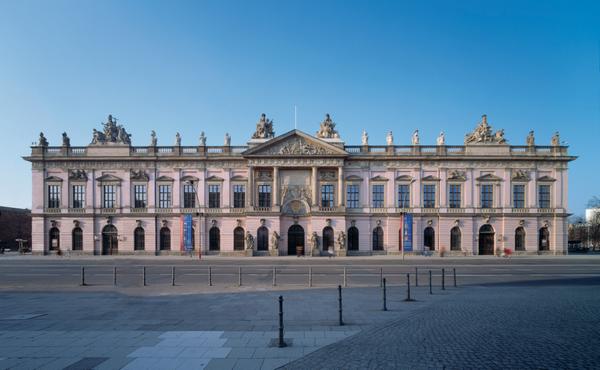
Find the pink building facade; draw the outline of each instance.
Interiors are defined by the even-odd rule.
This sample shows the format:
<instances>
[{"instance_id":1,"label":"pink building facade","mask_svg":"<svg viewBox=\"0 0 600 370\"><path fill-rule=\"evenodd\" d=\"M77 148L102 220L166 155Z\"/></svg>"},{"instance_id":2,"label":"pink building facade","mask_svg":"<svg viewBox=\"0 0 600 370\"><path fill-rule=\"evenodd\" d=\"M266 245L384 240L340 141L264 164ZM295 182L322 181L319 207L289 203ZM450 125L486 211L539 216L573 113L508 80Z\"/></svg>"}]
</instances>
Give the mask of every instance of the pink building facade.
<instances>
[{"instance_id":1,"label":"pink building facade","mask_svg":"<svg viewBox=\"0 0 600 370\"><path fill-rule=\"evenodd\" d=\"M272 122L262 115L247 146L231 146L228 134L224 146L207 146L203 133L197 146L182 146L178 133L174 146L158 146L153 132L150 146L132 146L127 131L110 116L102 131L94 131L93 143L82 147L72 146L64 133L62 146L49 146L43 134L26 159L32 163L32 250L37 254L65 253L74 254L142 254L161 255L186 253L186 245L203 254L258 256L263 255L351 255L398 254L472 255L499 254L507 250L515 254L567 254L568 162L574 159L555 135L548 146L537 146L532 131L522 146L508 145L501 130L493 132L484 115L474 131L466 135L464 145L447 145L442 132L435 146L420 145L417 130L413 135L411 145L395 145L390 131L384 145L370 145L365 131L360 146L345 145L328 115L314 136L295 129L280 136L274 135ZM192 218L192 239L184 237L183 218Z\"/></svg>"}]
</instances>

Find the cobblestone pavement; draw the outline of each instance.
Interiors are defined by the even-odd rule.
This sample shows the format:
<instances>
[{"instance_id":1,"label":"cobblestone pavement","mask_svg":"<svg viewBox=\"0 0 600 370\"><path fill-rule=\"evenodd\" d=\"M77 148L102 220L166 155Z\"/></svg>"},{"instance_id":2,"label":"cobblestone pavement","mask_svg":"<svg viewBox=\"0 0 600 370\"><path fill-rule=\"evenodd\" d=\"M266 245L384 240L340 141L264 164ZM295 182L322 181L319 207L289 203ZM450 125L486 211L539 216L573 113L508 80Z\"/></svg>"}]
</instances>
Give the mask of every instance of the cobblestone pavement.
<instances>
[{"instance_id":1,"label":"cobblestone pavement","mask_svg":"<svg viewBox=\"0 0 600 370\"><path fill-rule=\"evenodd\" d=\"M550 280L546 281L488 285L469 288L439 304L429 305L407 316L364 331L354 336L325 347L287 365L284 369L389 369L393 368L424 369L597 369L600 363L600 293L600 277L569 280Z\"/></svg>"}]
</instances>

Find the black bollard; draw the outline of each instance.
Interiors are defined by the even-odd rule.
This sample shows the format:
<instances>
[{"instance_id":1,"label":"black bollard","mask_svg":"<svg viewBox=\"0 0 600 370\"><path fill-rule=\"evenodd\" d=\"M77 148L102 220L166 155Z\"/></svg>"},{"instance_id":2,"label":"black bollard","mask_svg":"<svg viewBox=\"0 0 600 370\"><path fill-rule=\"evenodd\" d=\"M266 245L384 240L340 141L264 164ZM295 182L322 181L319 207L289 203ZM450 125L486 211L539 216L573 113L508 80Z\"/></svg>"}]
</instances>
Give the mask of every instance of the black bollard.
<instances>
[{"instance_id":1,"label":"black bollard","mask_svg":"<svg viewBox=\"0 0 600 370\"><path fill-rule=\"evenodd\" d=\"M457 287L456 274L456 268L453 268L453 273L454 287Z\"/></svg>"},{"instance_id":2,"label":"black bollard","mask_svg":"<svg viewBox=\"0 0 600 370\"><path fill-rule=\"evenodd\" d=\"M273 267L272 277L273 279L272 285L275 286L276 286L276 267Z\"/></svg>"},{"instance_id":3,"label":"black bollard","mask_svg":"<svg viewBox=\"0 0 600 370\"><path fill-rule=\"evenodd\" d=\"M445 270L446 269L442 268L442 290L445 290Z\"/></svg>"},{"instance_id":4,"label":"black bollard","mask_svg":"<svg viewBox=\"0 0 600 370\"><path fill-rule=\"evenodd\" d=\"M347 269L345 266L343 269L343 286L346 287L347 287Z\"/></svg>"},{"instance_id":5,"label":"black bollard","mask_svg":"<svg viewBox=\"0 0 600 370\"><path fill-rule=\"evenodd\" d=\"M432 272L433 271L429 270L429 293L432 294Z\"/></svg>"},{"instance_id":6,"label":"black bollard","mask_svg":"<svg viewBox=\"0 0 600 370\"><path fill-rule=\"evenodd\" d=\"M86 285L85 280L85 270L83 265L81 268L81 280L80 284L81 286L85 286Z\"/></svg>"},{"instance_id":7,"label":"black bollard","mask_svg":"<svg viewBox=\"0 0 600 370\"><path fill-rule=\"evenodd\" d=\"M408 273L406 274L407 278L407 298L404 300L407 302L415 301L411 298L410 289L410 274Z\"/></svg>"},{"instance_id":8,"label":"black bollard","mask_svg":"<svg viewBox=\"0 0 600 370\"><path fill-rule=\"evenodd\" d=\"M142 278L143 286L146 286L146 268L147 267L143 266L142 274Z\"/></svg>"},{"instance_id":9,"label":"black bollard","mask_svg":"<svg viewBox=\"0 0 600 370\"><path fill-rule=\"evenodd\" d=\"M283 315L283 297L279 296L278 302L279 300L279 330L278 347L281 348L286 347L287 345L284 340L284 336Z\"/></svg>"},{"instance_id":10,"label":"black bollard","mask_svg":"<svg viewBox=\"0 0 600 370\"><path fill-rule=\"evenodd\" d=\"M240 266L238 269L238 286L242 286L242 269Z\"/></svg>"},{"instance_id":11,"label":"black bollard","mask_svg":"<svg viewBox=\"0 0 600 370\"><path fill-rule=\"evenodd\" d=\"M172 266L171 277L172 286L173 286L177 285L175 283L175 266Z\"/></svg>"},{"instance_id":12,"label":"black bollard","mask_svg":"<svg viewBox=\"0 0 600 370\"><path fill-rule=\"evenodd\" d=\"M212 270L211 266L208 266L208 285L211 286L212 286Z\"/></svg>"},{"instance_id":13,"label":"black bollard","mask_svg":"<svg viewBox=\"0 0 600 370\"><path fill-rule=\"evenodd\" d=\"M383 297L383 311L387 311L387 305L386 288L386 278L383 278L383 285L382 289Z\"/></svg>"},{"instance_id":14,"label":"black bollard","mask_svg":"<svg viewBox=\"0 0 600 370\"><path fill-rule=\"evenodd\" d=\"M309 267L308 274L308 286L311 287L312 287L312 267Z\"/></svg>"},{"instance_id":15,"label":"black bollard","mask_svg":"<svg viewBox=\"0 0 600 370\"><path fill-rule=\"evenodd\" d=\"M415 287L418 287L418 267L415 267Z\"/></svg>"},{"instance_id":16,"label":"black bollard","mask_svg":"<svg viewBox=\"0 0 600 370\"><path fill-rule=\"evenodd\" d=\"M344 324L342 317L342 289L341 285L338 285L338 294L339 312L339 325L341 326L345 325Z\"/></svg>"},{"instance_id":17,"label":"black bollard","mask_svg":"<svg viewBox=\"0 0 600 370\"><path fill-rule=\"evenodd\" d=\"M113 268L113 286L117 286L117 268L115 265Z\"/></svg>"}]
</instances>

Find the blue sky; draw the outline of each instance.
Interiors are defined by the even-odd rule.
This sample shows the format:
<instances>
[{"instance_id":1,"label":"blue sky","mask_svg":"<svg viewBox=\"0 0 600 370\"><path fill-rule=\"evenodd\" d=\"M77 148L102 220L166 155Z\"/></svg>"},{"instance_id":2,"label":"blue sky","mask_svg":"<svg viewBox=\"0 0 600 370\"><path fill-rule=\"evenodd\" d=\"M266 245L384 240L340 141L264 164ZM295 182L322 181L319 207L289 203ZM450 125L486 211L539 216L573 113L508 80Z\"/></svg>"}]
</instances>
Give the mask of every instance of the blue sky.
<instances>
[{"instance_id":1,"label":"blue sky","mask_svg":"<svg viewBox=\"0 0 600 370\"><path fill-rule=\"evenodd\" d=\"M159 144L171 145L178 130L184 145L196 145L200 131L206 131L209 145L221 145L225 132L231 133L233 145L246 143L261 112L274 119L277 134L293 129L293 106L298 105L298 128L313 134L326 112L330 112L347 144L359 144L361 130L366 127L372 144L385 142L385 133L392 129L397 144L409 144L412 131L419 127L423 144L434 144L436 135L444 129L449 144L459 144L485 112L494 128L503 128L511 144L523 144L528 131L535 128L537 144L546 144L557 129L579 159L570 165L570 211L580 214L591 196L600 194L600 2L565 1L118 1L0 1L0 155L5 180L0 183L0 206L32 207L30 165L21 159L42 130L52 144L59 145L61 133L67 130L73 145L86 145L91 139L91 132L112 112L133 135L134 145L147 145L150 130L156 129Z\"/></svg>"}]
</instances>

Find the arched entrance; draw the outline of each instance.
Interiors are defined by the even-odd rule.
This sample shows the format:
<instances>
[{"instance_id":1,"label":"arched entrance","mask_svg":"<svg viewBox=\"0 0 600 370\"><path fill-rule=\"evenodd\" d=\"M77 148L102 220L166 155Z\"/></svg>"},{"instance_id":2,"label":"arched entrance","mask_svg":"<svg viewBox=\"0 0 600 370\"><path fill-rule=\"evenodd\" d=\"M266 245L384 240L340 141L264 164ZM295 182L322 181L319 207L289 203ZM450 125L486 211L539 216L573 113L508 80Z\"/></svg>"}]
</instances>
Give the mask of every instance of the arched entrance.
<instances>
[{"instance_id":1,"label":"arched entrance","mask_svg":"<svg viewBox=\"0 0 600 370\"><path fill-rule=\"evenodd\" d=\"M429 226L424 229L424 244L425 250L434 251L435 249L435 232L433 228L434 227Z\"/></svg>"},{"instance_id":2,"label":"arched entrance","mask_svg":"<svg viewBox=\"0 0 600 370\"><path fill-rule=\"evenodd\" d=\"M377 226L377 227L373 229L372 242L372 249L375 251L381 251L384 249L383 244L383 240L384 236L383 229L379 226Z\"/></svg>"},{"instance_id":3,"label":"arched entrance","mask_svg":"<svg viewBox=\"0 0 600 370\"><path fill-rule=\"evenodd\" d=\"M359 250L359 229L353 226L348 229L348 250L357 251Z\"/></svg>"},{"instance_id":4,"label":"arched entrance","mask_svg":"<svg viewBox=\"0 0 600 370\"><path fill-rule=\"evenodd\" d=\"M83 232L81 228L79 227L75 227L72 232L72 250L75 251L79 251L83 250Z\"/></svg>"},{"instance_id":5,"label":"arched entrance","mask_svg":"<svg viewBox=\"0 0 600 370\"><path fill-rule=\"evenodd\" d=\"M169 251L171 248L171 233L169 228L165 226L160 229L159 242L159 247L161 251Z\"/></svg>"},{"instance_id":6,"label":"arched entrance","mask_svg":"<svg viewBox=\"0 0 600 370\"><path fill-rule=\"evenodd\" d=\"M305 240L304 229L299 225L296 224L291 226L288 230L288 255L296 255L296 246L300 246L304 247L304 238Z\"/></svg>"},{"instance_id":7,"label":"arched entrance","mask_svg":"<svg viewBox=\"0 0 600 370\"><path fill-rule=\"evenodd\" d=\"M523 227L518 227L515 231L515 250L518 251L525 251L526 249L525 245L526 235L525 231Z\"/></svg>"},{"instance_id":8,"label":"arched entrance","mask_svg":"<svg viewBox=\"0 0 600 370\"><path fill-rule=\"evenodd\" d=\"M491 225L487 224L482 226L479 230L479 255L494 255L494 238L495 232Z\"/></svg>"},{"instance_id":9,"label":"arched entrance","mask_svg":"<svg viewBox=\"0 0 600 370\"><path fill-rule=\"evenodd\" d=\"M257 251L267 251L268 249L268 231L267 227L263 226L261 226L257 231Z\"/></svg>"},{"instance_id":10,"label":"arched entrance","mask_svg":"<svg viewBox=\"0 0 600 370\"><path fill-rule=\"evenodd\" d=\"M52 227L49 232L49 250L51 251L55 251L60 249L60 232L58 228L54 227Z\"/></svg>"},{"instance_id":11,"label":"arched entrance","mask_svg":"<svg viewBox=\"0 0 600 370\"><path fill-rule=\"evenodd\" d=\"M549 232L547 227L543 227L539 229L539 244L538 242L539 251L549 251Z\"/></svg>"},{"instance_id":12,"label":"arched entrance","mask_svg":"<svg viewBox=\"0 0 600 370\"><path fill-rule=\"evenodd\" d=\"M218 227L214 226L209 230L209 250L212 251L220 251L220 231Z\"/></svg>"},{"instance_id":13,"label":"arched entrance","mask_svg":"<svg viewBox=\"0 0 600 370\"><path fill-rule=\"evenodd\" d=\"M244 242L245 244L244 237L245 233L243 228L241 227L236 227L234 230L234 250L239 251L243 251L244 249Z\"/></svg>"},{"instance_id":14,"label":"arched entrance","mask_svg":"<svg viewBox=\"0 0 600 370\"><path fill-rule=\"evenodd\" d=\"M325 253L326 252L330 249L329 248L333 249L334 247L334 232L332 228L328 226L326 226L323 230L323 235L322 239L323 241L322 245L322 249Z\"/></svg>"},{"instance_id":15,"label":"arched entrance","mask_svg":"<svg viewBox=\"0 0 600 370\"><path fill-rule=\"evenodd\" d=\"M460 251L461 249L461 232L460 227L456 226L451 229L451 248L449 248L453 251Z\"/></svg>"},{"instance_id":16,"label":"arched entrance","mask_svg":"<svg viewBox=\"0 0 600 370\"><path fill-rule=\"evenodd\" d=\"M113 225L106 225L102 231L102 255L110 255L118 253L118 235L117 228Z\"/></svg>"},{"instance_id":17,"label":"arched entrance","mask_svg":"<svg viewBox=\"0 0 600 370\"><path fill-rule=\"evenodd\" d=\"M134 250L137 251L143 251L145 248L145 230L140 226L141 227L137 227L134 231Z\"/></svg>"}]
</instances>

